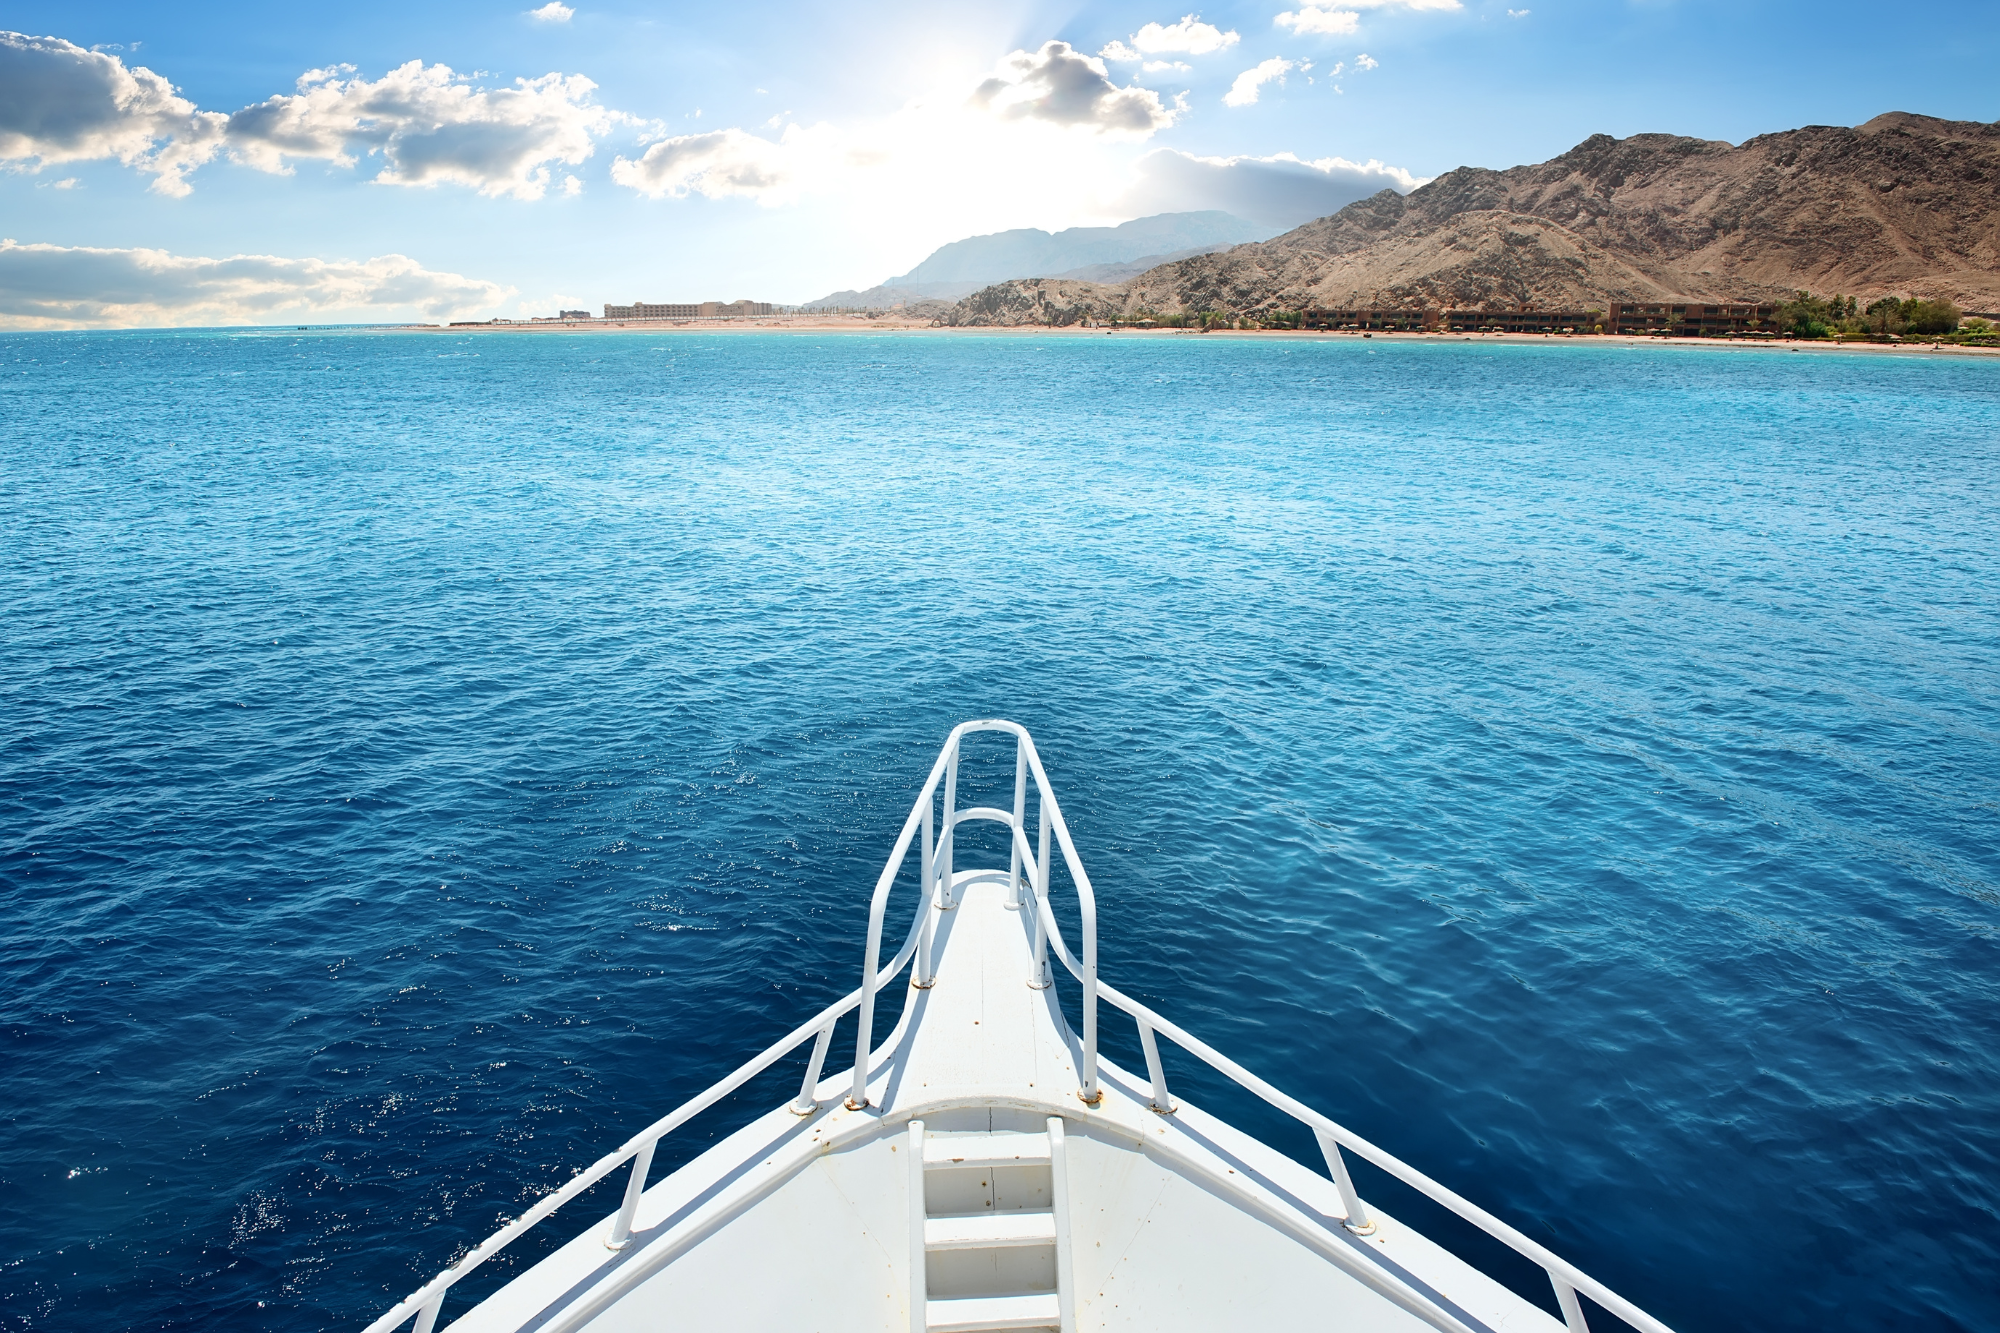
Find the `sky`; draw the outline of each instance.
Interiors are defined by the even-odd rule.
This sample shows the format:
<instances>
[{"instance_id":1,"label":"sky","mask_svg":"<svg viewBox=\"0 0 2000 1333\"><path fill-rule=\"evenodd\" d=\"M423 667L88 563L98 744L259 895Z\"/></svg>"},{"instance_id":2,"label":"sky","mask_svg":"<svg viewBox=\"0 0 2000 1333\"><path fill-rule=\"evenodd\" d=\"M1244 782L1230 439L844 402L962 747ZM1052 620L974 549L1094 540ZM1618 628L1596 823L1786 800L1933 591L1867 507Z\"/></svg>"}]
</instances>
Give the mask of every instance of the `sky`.
<instances>
[{"instance_id":1,"label":"sky","mask_svg":"<svg viewBox=\"0 0 2000 1333\"><path fill-rule=\"evenodd\" d=\"M1501 168L1549 159L1595 133L1669 132L1732 142L1807 124L1855 125L1890 109L1989 123L2000 118L2000 4L1771 0L1280 0L1168 8L1156 3L660 4L618 0L298 6L0 2L0 329L520 318L636 300L801 302L906 272L942 243L1011 228L1107 225L1154 213L1219 207L1276 231L1384 188L1407 191L1461 164Z\"/></svg>"}]
</instances>

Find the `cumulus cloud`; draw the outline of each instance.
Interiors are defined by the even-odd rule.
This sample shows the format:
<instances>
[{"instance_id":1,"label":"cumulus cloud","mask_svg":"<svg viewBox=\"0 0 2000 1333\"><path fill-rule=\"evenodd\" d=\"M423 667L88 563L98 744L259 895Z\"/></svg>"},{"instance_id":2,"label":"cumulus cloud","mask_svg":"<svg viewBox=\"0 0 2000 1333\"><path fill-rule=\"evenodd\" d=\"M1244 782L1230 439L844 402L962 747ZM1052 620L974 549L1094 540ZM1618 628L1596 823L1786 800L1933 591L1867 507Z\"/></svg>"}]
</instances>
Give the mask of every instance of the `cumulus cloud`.
<instances>
[{"instance_id":1,"label":"cumulus cloud","mask_svg":"<svg viewBox=\"0 0 2000 1333\"><path fill-rule=\"evenodd\" d=\"M289 173L288 158L315 158L350 167L365 153L381 157L377 183L412 186L457 182L491 196L537 199L547 191L552 163L576 165L592 154L594 137L629 119L591 103L591 80L553 73L497 90L480 87L444 66L412 61L373 82L356 76L352 67L310 70L298 79L295 90L227 115L199 110L157 73L63 40L0 32L0 159L35 169L62 162L113 159L154 175L154 190L176 197L190 193L187 174L225 149L233 159L263 171Z\"/></svg>"},{"instance_id":2,"label":"cumulus cloud","mask_svg":"<svg viewBox=\"0 0 2000 1333\"><path fill-rule=\"evenodd\" d=\"M1355 33L1359 26L1359 14L1352 10L1324 9L1308 5L1297 11L1280 12L1273 21L1276 26L1292 29L1295 35L1338 35Z\"/></svg>"},{"instance_id":3,"label":"cumulus cloud","mask_svg":"<svg viewBox=\"0 0 2000 1333\"><path fill-rule=\"evenodd\" d=\"M1276 80L1282 85L1284 75L1295 67L1294 61L1273 57L1238 75L1223 100L1226 106L1239 107L1255 104L1259 99L1261 85Z\"/></svg>"},{"instance_id":4,"label":"cumulus cloud","mask_svg":"<svg viewBox=\"0 0 2000 1333\"><path fill-rule=\"evenodd\" d=\"M486 195L538 200L547 192L551 163L578 164L594 152L594 138L623 118L589 101L595 86L588 78L551 73L535 79L518 79L512 88L484 89L460 77L447 66L411 61L374 81L353 76L353 67L311 70L297 79L297 93L275 96L228 117L227 139L232 156L264 171L287 172L286 158L320 158L342 166L354 165L356 150L379 154L386 164L374 181L389 185L426 186L447 182L469 186Z\"/></svg>"},{"instance_id":5,"label":"cumulus cloud","mask_svg":"<svg viewBox=\"0 0 2000 1333\"><path fill-rule=\"evenodd\" d=\"M824 125L809 129L793 124L775 142L734 128L671 138L652 144L636 161L618 157L610 170L614 181L653 198L699 194L709 198L748 197L767 205L786 202L827 167L835 167L854 155L843 153L836 132Z\"/></svg>"},{"instance_id":6,"label":"cumulus cloud","mask_svg":"<svg viewBox=\"0 0 2000 1333\"><path fill-rule=\"evenodd\" d=\"M574 16L575 10L559 0L551 0L547 4L527 12L527 16L534 21L545 23L566 23Z\"/></svg>"},{"instance_id":7,"label":"cumulus cloud","mask_svg":"<svg viewBox=\"0 0 2000 1333\"><path fill-rule=\"evenodd\" d=\"M1146 55L1171 54L1205 55L1234 46L1240 39L1239 34L1233 30L1225 32L1213 25L1201 21L1197 15L1189 14L1174 24L1164 25L1154 22L1146 24L1131 37L1131 46Z\"/></svg>"},{"instance_id":8,"label":"cumulus cloud","mask_svg":"<svg viewBox=\"0 0 2000 1333\"><path fill-rule=\"evenodd\" d=\"M1361 10L1403 8L1415 11L1456 11L1462 9L1461 0L1335 0L1335 4L1324 6L1307 4L1294 11L1279 12L1272 20L1276 26L1289 29L1296 35L1347 35L1358 31ZM1508 10L1510 16L1515 16L1517 11Z\"/></svg>"},{"instance_id":9,"label":"cumulus cloud","mask_svg":"<svg viewBox=\"0 0 2000 1333\"><path fill-rule=\"evenodd\" d=\"M1134 85L1122 88L1110 79L1104 60L1075 51L1066 42L1048 41L1038 52L1016 51L1002 61L995 75L978 86L971 102L1006 120L1035 120L1109 136L1144 138L1173 124L1177 113L1164 105L1157 93Z\"/></svg>"},{"instance_id":10,"label":"cumulus cloud","mask_svg":"<svg viewBox=\"0 0 2000 1333\"><path fill-rule=\"evenodd\" d=\"M1337 157L1305 161L1287 152L1265 157L1202 157L1171 149L1158 149L1138 159L1136 182L1117 203L1130 215L1221 209L1274 229L1285 229L1328 214L1388 187L1405 194L1426 182L1406 171L1371 159L1361 164Z\"/></svg>"},{"instance_id":11,"label":"cumulus cloud","mask_svg":"<svg viewBox=\"0 0 2000 1333\"><path fill-rule=\"evenodd\" d=\"M84 49L63 39L0 31L0 160L21 163L30 171L66 162L113 159L154 176L152 190L176 198L190 193L186 174L215 155L222 143L226 117L202 111L180 96L167 80L145 67L127 68L117 56Z\"/></svg>"},{"instance_id":12,"label":"cumulus cloud","mask_svg":"<svg viewBox=\"0 0 2000 1333\"><path fill-rule=\"evenodd\" d=\"M13 328L184 326L270 323L333 314L399 319L413 312L435 319L489 309L514 293L513 289L452 273L427 270L409 257L392 254L356 262L240 255L224 259L178 256L155 249L112 249L19 243L0 239L0 325Z\"/></svg>"},{"instance_id":13,"label":"cumulus cloud","mask_svg":"<svg viewBox=\"0 0 2000 1333\"><path fill-rule=\"evenodd\" d=\"M1366 71L1379 68L1379 62L1372 58L1365 52L1356 57L1355 66L1358 70Z\"/></svg>"}]
</instances>

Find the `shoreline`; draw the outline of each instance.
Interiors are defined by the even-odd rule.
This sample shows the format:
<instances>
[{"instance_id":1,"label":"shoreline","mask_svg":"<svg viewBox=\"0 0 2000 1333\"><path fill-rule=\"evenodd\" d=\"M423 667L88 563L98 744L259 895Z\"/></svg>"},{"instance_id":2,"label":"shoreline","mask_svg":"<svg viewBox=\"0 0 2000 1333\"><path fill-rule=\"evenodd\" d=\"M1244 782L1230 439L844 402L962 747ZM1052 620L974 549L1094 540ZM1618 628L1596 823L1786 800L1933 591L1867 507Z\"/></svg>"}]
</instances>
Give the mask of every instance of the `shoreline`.
<instances>
[{"instance_id":1,"label":"shoreline","mask_svg":"<svg viewBox=\"0 0 2000 1333\"><path fill-rule=\"evenodd\" d=\"M1199 338L1247 341L1271 340L1314 341L1381 339L1394 342L1523 344L1577 343L1633 347L1669 346L1713 349L1867 354L1997 356L2000 348L1934 344L1840 343L1800 340L1757 341L1738 339L1609 334L1456 333L1411 331L1277 330L1108 329L1071 326L941 326L918 320L870 319L860 316L749 317L736 322L638 324L621 322L427 326L408 326L406 331L435 334L563 334L606 335L779 334L898 335L1038 337Z\"/></svg>"}]
</instances>

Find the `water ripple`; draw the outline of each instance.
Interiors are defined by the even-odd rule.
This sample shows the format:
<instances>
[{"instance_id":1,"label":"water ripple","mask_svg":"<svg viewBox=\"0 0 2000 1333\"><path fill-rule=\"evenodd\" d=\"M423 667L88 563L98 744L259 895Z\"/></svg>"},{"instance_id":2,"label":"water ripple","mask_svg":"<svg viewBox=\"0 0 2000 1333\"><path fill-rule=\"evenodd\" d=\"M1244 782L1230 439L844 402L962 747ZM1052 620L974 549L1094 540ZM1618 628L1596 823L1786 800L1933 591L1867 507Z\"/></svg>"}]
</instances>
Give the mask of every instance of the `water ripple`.
<instances>
[{"instance_id":1,"label":"water ripple","mask_svg":"<svg viewBox=\"0 0 2000 1333\"><path fill-rule=\"evenodd\" d=\"M854 984L864 893L944 730L967 715L1011 715L1035 729L1101 894L1107 974L1283 1085L1518 1223L1681 1329L1995 1328L2000 1198L2000 647L1996 368L1984 363L1595 347L995 338L256 336L4 335L0 392L0 946L5 952L0 1328L321 1328L363 1322L598 1154ZM1374 1178L1362 1186L1546 1301L1534 1277ZM1305 1154L1292 1131L1169 1053L1187 1092ZM752 1089L665 1146L677 1163L782 1091Z\"/></svg>"}]
</instances>

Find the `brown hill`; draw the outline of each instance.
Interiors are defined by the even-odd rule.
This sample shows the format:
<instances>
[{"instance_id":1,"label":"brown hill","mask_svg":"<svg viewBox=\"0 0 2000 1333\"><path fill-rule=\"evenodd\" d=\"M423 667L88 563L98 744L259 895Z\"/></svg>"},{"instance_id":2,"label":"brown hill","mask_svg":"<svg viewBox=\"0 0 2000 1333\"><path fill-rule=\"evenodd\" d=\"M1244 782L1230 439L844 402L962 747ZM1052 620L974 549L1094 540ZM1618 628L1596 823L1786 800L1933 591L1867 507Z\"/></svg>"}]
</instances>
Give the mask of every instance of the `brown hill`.
<instances>
[{"instance_id":1,"label":"brown hill","mask_svg":"<svg viewBox=\"0 0 2000 1333\"><path fill-rule=\"evenodd\" d=\"M2000 126L1890 112L1856 128L1817 126L1754 138L1740 146L1657 133L1618 140L1599 134L1549 162L1502 171L1460 167L1406 196L1386 191L1269 241L1160 266L1115 287L1037 280L1007 283L973 294L944 317L954 324L1068 323L1085 318L1205 310L1245 313L1307 307L1583 308L1609 300L1737 300L1781 298L1801 288L1825 295L1945 297L1969 309L2000 310Z\"/></svg>"}]
</instances>

